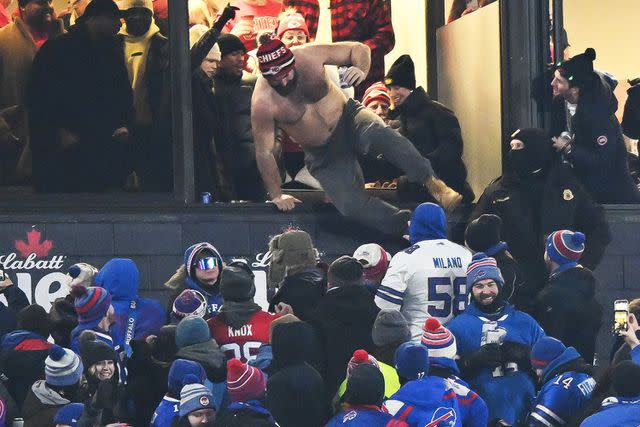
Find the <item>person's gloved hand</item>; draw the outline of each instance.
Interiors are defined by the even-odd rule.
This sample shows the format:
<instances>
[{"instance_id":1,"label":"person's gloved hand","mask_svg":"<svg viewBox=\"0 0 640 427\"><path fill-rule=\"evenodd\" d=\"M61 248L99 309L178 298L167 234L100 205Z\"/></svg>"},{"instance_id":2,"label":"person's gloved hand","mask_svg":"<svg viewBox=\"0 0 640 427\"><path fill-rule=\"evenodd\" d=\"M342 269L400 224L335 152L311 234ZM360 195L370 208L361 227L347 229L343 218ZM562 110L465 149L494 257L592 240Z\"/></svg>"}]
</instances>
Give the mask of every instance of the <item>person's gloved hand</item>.
<instances>
[{"instance_id":1,"label":"person's gloved hand","mask_svg":"<svg viewBox=\"0 0 640 427\"><path fill-rule=\"evenodd\" d=\"M526 360L528 361L530 357L531 347L525 344L515 342L505 341L502 345L502 349L503 357L504 361L509 362L519 362L522 360Z\"/></svg>"},{"instance_id":2,"label":"person's gloved hand","mask_svg":"<svg viewBox=\"0 0 640 427\"><path fill-rule=\"evenodd\" d=\"M468 358L465 364L469 369L486 368L495 368L501 365L503 361L503 354L500 345L496 343L488 344L483 346Z\"/></svg>"},{"instance_id":3,"label":"person's gloved hand","mask_svg":"<svg viewBox=\"0 0 640 427\"><path fill-rule=\"evenodd\" d=\"M103 409L108 408L112 409L115 405L114 392L117 385L116 385L112 379L100 381L95 392L91 401L91 405L93 409Z\"/></svg>"},{"instance_id":4,"label":"person's gloved hand","mask_svg":"<svg viewBox=\"0 0 640 427\"><path fill-rule=\"evenodd\" d=\"M229 20L234 19L236 12L240 8L228 4L223 10L220 16L215 23L212 28L221 31Z\"/></svg>"}]
</instances>

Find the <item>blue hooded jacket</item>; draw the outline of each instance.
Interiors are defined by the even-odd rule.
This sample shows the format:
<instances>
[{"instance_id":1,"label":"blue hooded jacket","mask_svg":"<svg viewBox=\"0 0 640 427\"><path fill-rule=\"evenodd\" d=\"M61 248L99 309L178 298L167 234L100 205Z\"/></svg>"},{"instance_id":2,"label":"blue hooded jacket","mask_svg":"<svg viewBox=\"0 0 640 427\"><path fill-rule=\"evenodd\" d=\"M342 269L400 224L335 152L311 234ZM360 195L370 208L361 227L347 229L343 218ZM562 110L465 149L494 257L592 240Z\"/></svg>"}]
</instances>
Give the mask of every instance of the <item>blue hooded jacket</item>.
<instances>
[{"instance_id":1,"label":"blue hooded jacket","mask_svg":"<svg viewBox=\"0 0 640 427\"><path fill-rule=\"evenodd\" d=\"M112 303L115 313L115 322L111 327L110 332L115 344L125 349L130 357L130 352L126 334L130 333L129 341L133 339L143 339L150 335L155 335L166 322L166 315L160 303L154 300L139 297L138 292L140 284L139 273L137 266L131 259L115 258L107 262L96 276L96 284L106 289L112 296ZM128 324L133 324L132 330L128 331Z\"/></svg>"},{"instance_id":2,"label":"blue hooded jacket","mask_svg":"<svg viewBox=\"0 0 640 427\"><path fill-rule=\"evenodd\" d=\"M183 259L183 264L176 273L165 285L171 288L180 290L183 289L192 289L201 293L207 299L207 312L204 318L208 319L215 316L223 304L223 300L219 292L219 284L224 263L222 257L217 249L209 243L205 242L201 242L191 246L185 251ZM207 290L202 285L196 278L192 267L194 259L202 250L207 250L212 253L215 258L217 258L220 271L218 278L215 284ZM174 300L169 300L169 311L171 311L171 306Z\"/></svg>"},{"instance_id":3,"label":"blue hooded jacket","mask_svg":"<svg viewBox=\"0 0 640 427\"><path fill-rule=\"evenodd\" d=\"M413 245L421 241L428 240L447 239L447 224L445 214L443 210L439 205L432 203L423 203L414 210L409 227L409 231L410 243Z\"/></svg>"}]
</instances>

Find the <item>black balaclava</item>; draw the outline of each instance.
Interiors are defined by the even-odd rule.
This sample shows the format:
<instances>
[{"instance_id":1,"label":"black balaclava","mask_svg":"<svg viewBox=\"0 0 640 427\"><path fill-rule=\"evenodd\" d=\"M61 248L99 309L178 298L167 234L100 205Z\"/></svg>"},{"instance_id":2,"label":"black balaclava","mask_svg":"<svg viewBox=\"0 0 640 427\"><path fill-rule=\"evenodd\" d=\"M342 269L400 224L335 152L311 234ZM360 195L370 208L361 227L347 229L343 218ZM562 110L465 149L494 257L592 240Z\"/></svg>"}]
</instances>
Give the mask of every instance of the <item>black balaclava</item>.
<instances>
[{"instance_id":1,"label":"black balaclava","mask_svg":"<svg viewBox=\"0 0 640 427\"><path fill-rule=\"evenodd\" d=\"M524 143L524 148L517 150L510 149L509 153L509 164L518 179L525 185L537 189L544 184L552 158L553 153L552 148L552 143L543 129L530 128L526 129L520 129L512 134L511 140L518 139Z\"/></svg>"}]
</instances>

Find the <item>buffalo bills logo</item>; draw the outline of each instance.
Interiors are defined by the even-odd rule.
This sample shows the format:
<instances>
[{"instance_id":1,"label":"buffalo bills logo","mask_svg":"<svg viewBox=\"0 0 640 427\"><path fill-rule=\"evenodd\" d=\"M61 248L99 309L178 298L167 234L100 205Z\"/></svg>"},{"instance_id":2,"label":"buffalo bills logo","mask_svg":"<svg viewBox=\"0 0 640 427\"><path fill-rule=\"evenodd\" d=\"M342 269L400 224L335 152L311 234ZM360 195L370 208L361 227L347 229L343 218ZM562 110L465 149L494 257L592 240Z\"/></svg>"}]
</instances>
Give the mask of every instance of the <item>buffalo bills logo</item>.
<instances>
[{"instance_id":1,"label":"buffalo bills logo","mask_svg":"<svg viewBox=\"0 0 640 427\"><path fill-rule=\"evenodd\" d=\"M455 426L457 419L457 414L452 408L440 407L435 410L431 419L431 422L424 427L451 427Z\"/></svg>"},{"instance_id":2,"label":"buffalo bills logo","mask_svg":"<svg viewBox=\"0 0 640 427\"><path fill-rule=\"evenodd\" d=\"M486 274L487 273L483 270L481 270L475 275L478 277L484 277Z\"/></svg>"},{"instance_id":3,"label":"buffalo bills logo","mask_svg":"<svg viewBox=\"0 0 640 427\"><path fill-rule=\"evenodd\" d=\"M355 411L351 411L344 415L343 419L343 423L345 423L354 419L357 417L357 412Z\"/></svg>"}]
</instances>

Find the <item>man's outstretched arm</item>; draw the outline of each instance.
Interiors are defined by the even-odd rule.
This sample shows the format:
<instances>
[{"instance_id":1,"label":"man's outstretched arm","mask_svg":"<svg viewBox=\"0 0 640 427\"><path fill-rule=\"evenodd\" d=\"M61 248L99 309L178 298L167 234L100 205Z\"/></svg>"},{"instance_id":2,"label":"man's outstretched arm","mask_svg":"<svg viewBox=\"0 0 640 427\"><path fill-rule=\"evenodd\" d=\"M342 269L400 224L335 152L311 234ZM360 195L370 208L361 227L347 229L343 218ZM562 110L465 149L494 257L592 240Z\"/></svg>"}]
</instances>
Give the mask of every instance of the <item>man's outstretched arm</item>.
<instances>
[{"instance_id":1,"label":"man's outstretched arm","mask_svg":"<svg viewBox=\"0 0 640 427\"><path fill-rule=\"evenodd\" d=\"M371 49L365 44L358 42L338 42L330 44L317 44L305 45L302 49L308 49L313 51L311 56L320 59L323 65L349 66L344 77L349 84L356 86L362 82L366 77L370 69L371 63Z\"/></svg>"},{"instance_id":2,"label":"man's outstretched arm","mask_svg":"<svg viewBox=\"0 0 640 427\"><path fill-rule=\"evenodd\" d=\"M281 193L281 181L278 167L273 152L275 144L275 122L268 103L266 100L261 100L253 93L251 118L256 154L257 165L264 183L266 189L272 202L282 211L287 211L293 209L296 203L301 201L292 196Z\"/></svg>"}]
</instances>

